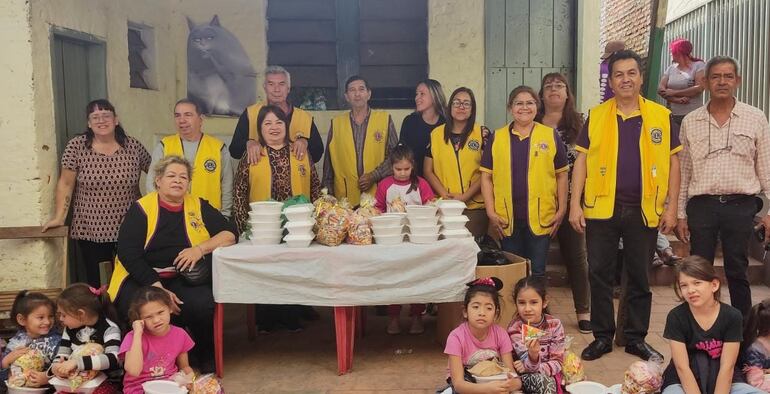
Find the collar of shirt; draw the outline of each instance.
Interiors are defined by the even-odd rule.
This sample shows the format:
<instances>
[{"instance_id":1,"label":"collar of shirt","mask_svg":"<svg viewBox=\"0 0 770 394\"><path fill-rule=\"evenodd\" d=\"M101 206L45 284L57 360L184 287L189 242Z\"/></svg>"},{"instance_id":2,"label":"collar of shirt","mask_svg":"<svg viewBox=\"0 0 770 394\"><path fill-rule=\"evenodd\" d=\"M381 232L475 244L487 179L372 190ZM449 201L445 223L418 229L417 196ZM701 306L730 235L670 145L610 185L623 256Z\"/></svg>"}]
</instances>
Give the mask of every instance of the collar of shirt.
<instances>
[{"instance_id":1,"label":"collar of shirt","mask_svg":"<svg viewBox=\"0 0 770 394\"><path fill-rule=\"evenodd\" d=\"M367 113L365 117L363 122L360 124L367 124L371 113L371 107L368 107L367 109ZM357 125L356 124L352 109L349 112L349 117L353 125Z\"/></svg>"},{"instance_id":2,"label":"collar of shirt","mask_svg":"<svg viewBox=\"0 0 770 394\"><path fill-rule=\"evenodd\" d=\"M705 105L697 109L693 112L691 116L697 121L710 121L715 127L720 127L711 115L708 109L711 99ZM746 104L741 102L735 97L735 103L731 111L730 118L736 117L740 118L748 115L747 110L749 106Z\"/></svg>"},{"instance_id":3,"label":"collar of shirt","mask_svg":"<svg viewBox=\"0 0 770 394\"><path fill-rule=\"evenodd\" d=\"M641 116L641 110L637 109L631 112L631 113L627 115L623 113L616 109L616 115L621 117L622 120L625 121L632 118Z\"/></svg>"},{"instance_id":4,"label":"collar of shirt","mask_svg":"<svg viewBox=\"0 0 770 394\"><path fill-rule=\"evenodd\" d=\"M515 136L521 141L522 141L530 137L531 135L531 131L530 134L526 136L522 136L520 132L515 130L513 127L514 123L512 121L509 126L509 130L511 134ZM534 126L533 129L534 131Z\"/></svg>"}]
</instances>

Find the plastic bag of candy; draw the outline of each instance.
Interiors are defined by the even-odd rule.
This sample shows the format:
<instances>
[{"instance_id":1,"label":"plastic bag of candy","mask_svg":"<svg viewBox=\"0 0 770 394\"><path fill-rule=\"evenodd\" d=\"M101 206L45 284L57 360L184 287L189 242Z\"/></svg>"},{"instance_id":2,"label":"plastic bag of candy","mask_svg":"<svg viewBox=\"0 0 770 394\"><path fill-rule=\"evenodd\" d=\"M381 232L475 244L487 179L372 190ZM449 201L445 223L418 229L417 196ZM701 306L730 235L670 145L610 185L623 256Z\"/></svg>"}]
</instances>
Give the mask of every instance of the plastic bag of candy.
<instances>
[{"instance_id":1,"label":"plastic bag of candy","mask_svg":"<svg viewBox=\"0 0 770 394\"><path fill-rule=\"evenodd\" d=\"M69 378L70 387L73 392L82 386L82 385L98 376L100 372L93 370L87 371L77 371L72 373ZM104 353L104 349L102 345L95 343L88 343L79 347L72 353L71 357L82 357L99 355Z\"/></svg>"},{"instance_id":2,"label":"plastic bag of candy","mask_svg":"<svg viewBox=\"0 0 770 394\"><path fill-rule=\"evenodd\" d=\"M624 381L621 388L621 393L626 394L651 394L656 393L660 390L662 383L662 360L655 358L651 358L650 361L636 361L631 364L624 374Z\"/></svg>"},{"instance_id":3,"label":"plastic bag of candy","mask_svg":"<svg viewBox=\"0 0 770 394\"><path fill-rule=\"evenodd\" d=\"M191 394L224 394L224 391L219 381L214 374L206 374L196 378L194 382L190 391Z\"/></svg>"},{"instance_id":4,"label":"plastic bag of candy","mask_svg":"<svg viewBox=\"0 0 770 394\"><path fill-rule=\"evenodd\" d=\"M14 387L38 387L29 381L30 372L42 372L45 368L45 358L43 354L37 350L31 349L24 354L18 357L11 365L8 380L8 385Z\"/></svg>"},{"instance_id":5,"label":"plastic bag of candy","mask_svg":"<svg viewBox=\"0 0 770 394\"><path fill-rule=\"evenodd\" d=\"M348 231L347 243L358 245L370 245L373 241L373 235L370 223L368 219L371 217L380 215L380 211L374 206L375 202L374 197L367 193L362 193L360 205L355 212L350 215L350 225Z\"/></svg>"},{"instance_id":6,"label":"plastic bag of candy","mask_svg":"<svg viewBox=\"0 0 770 394\"><path fill-rule=\"evenodd\" d=\"M347 236L351 221L350 216L351 211L340 205L345 203L345 201L339 202L331 196L322 192L322 196L314 202L315 209L316 223L313 230L316 234L316 241L323 245L332 246L336 246L342 243Z\"/></svg>"},{"instance_id":7,"label":"plastic bag of candy","mask_svg":"<svg viewBox=\"0 0 770 394\"><path fill-rule=\"evenodd\" d=\"M582 361L576 353L572 351L570 347L574 337L567 336L565 340L566 348L564 358L562 371L565 383L568 384L579 382L585 380L585 373Z\"/></svg>"}]
</instances>

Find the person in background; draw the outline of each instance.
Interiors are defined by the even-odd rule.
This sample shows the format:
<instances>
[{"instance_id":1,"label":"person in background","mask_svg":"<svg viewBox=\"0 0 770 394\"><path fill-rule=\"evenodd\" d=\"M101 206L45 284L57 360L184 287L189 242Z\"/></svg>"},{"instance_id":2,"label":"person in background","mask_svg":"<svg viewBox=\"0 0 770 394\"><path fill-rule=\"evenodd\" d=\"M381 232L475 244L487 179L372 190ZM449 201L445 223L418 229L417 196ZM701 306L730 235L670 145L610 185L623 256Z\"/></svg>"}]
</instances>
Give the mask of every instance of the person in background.
<instances>
[{"instance_id":1,"label":"person in background","mask_svg":"<svg viewBox=\"0 0 770 394\"><path fill-rule=\"evenodd\" d=\"M719 56L709 60L705 72L710 99L706 105L695 110L684 118L681 131L682 151L681 190L679 194L677 233L678 239L690 244L690 252L713 262L717 243L721 241L726 276L732 304L746 316L751 308L751 290L748 279L748 250L756 212L755 194L761 193L770 198L770 126L762 110L738 101L734 94L742 81L738 64L733 58ZM770 241L770 216L762 215L761 220L764 230L764 242Z\"/></svg>"},{"instance_id":2,"label":"person in background","mask_svg":"<svg viewBox=\"0 0 770 394\"><path fill-rule=\"evenodd\" d=\"M150 155L139 141L127 135L120 123L114 106L104 98L89 102L86 108L88 129L68 142L61 157L61 171L55 194L55 216L43 225L42 231L64 225L71 204L73 208L72 222L70 226L70 238L77 242L79 260L77 264L85 270L85 281L90 285L97 288L101 286L99 263L114 260L119 227L124 216L133 202L141 196L139 185L141 173L148 171L151 160Z\"/></svg>"},{"instance_id":3,"label":"person in background","mask_svg":"<svg viewBox=\"0 0 770 394\"><path fill-rule=\"evenodd\" d=\"M481 175L480 168L482 153L491 134L488 128L476 123L476 99L471 89L461 86L451 94L446 123L435 128L430 135L430 141L424 162L424 173L426 179L441 198L463 201L467 207L463 212L469 219L466 226L474 237L487 234L489 223L484 209L484 199L481 193Z\"/></svg>"},{"instance_id":4,"label":"person in background","mask_svg":"<svg viewBox=\"0 0 770 394\"><path fill-rule=\"evenodd\" d=\"M233 174L231 162L228 157L226 144L217 138L203 133L202 128L204 119L200 111L199 105L190 99L185 98L178 101L174 108L174 121L177 129L177 133L163 138L153 149L151 169L163 158L169 156L181 156L193 164L193 175L194 181L191 181L191 195L205 199L225 216L230 218L232 205L232 188ZM146 194L155 191L155 178L149 175L146 179Z\"/></svg>"},{"instance_id":5,"label":"person in background","mask_svg":"<svg viewBox=\"0 0 770 394\"><path fill-rule=\"evenodd\" d=\"M411 148L415 159L415 171L418 176L424 176L423 164L430 141L431 131L445 122L446 117L445 113L446 101L441 84L433 79L426 79L417 84L415 96L415 111L405 117L402 123L399 136L399 142Z\"/></svg>"},{"instance_id":6,"label":"person in background","mask_svg":"<svg viewBox=\"0 0 770 394\"><path fill-rule=\"evenodd\" d=\"M603 55L601 56L599 85L601 100L600 102L604 102L613 97L615 94L609 84L609 78L610 80L608 62L611 55L614 53L625 49L625 43L622 41L615 41L609 41L605 46Z\"/></svg>"},{"instance_id":7,"label":"person in background","mask_svg":"<svg viewBox=\"0 0 770 394\"><path fill-rule=\"evenodd\" d=\"M704 61L692 55L693 46L688 40L681 38L673 40L669 46L673 62L664 72L658 86L658 94L667 101L667 105L672 112L673 121L680 125L685 115L702 106L703 98L705 69L706 65Z\"/></svg>"},{"instance_id":8,"label":"person in background","mask_svg":"<svg viewBox=\"0 0 770 394\"><path fill-rule=\"evenodd\" d=\"M330 195L334 195L337 199L346 198L353 208L359 205L361 193L367 192L373 196L378 181L391 174L391 166L388 158L392 149L399 142L391 116L386 112L371 109L368 104L372 93L367 81L358 75L349 77L345 85L345 97L351 108L350 112L341 114L332 120L327 139L327 154L324 160L324 185Z\"/></svg>"},{"instance_id":9,"label":"person in background","mask_svg":"<svg viewBox=\"0 0 770 394\"><path fill-rule=\"evenodd\" d=\"M560 142L564 144L571 175L571 171L577 156L575 148L575 142L583 124L583 116L576 110L574 97L565 76L559 73L549 73L543 77L538 95L542 103L535 118L536 121L556 130L560 138ZM578 327L581 333L591 333L590 316L590 299L586 253L585 235L576 232L570 225L560 226L557 236L562 257L565 261L577 317ZM568 210L565 216L570 215Z\"/></svg>"},{"instance_id":10,"label":"person in background","mask_svg":"<svg viewBox=\"0 0 770 394\"><path fill-rule=\"evenodd\" d=\"M308 153L313 163L320 161L324 151L323 141L310 113L292 105L288 100L289 93L291 88L291 75L286 69L280 66L271 65L264 70L265 79L263 85L266 101L255 104L246 108L239 118L229 149L232 158L239 160L246 154L249 164L255 164L261 159L262 147L259 142L257 128L257 116L261 108L266 105L278 106L287 116L289 120L287 127L292 152L298 160L302 160Z\"/></svg>"}]
</instances>

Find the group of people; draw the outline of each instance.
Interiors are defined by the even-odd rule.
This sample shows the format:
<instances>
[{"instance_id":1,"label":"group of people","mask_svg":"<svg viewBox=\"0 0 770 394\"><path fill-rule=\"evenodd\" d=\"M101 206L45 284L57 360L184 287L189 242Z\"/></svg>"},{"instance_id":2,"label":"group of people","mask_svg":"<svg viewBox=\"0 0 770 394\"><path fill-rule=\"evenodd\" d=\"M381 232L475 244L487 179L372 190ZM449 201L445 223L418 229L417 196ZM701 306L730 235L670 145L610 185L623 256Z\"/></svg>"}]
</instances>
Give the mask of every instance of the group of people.
<instances>
[{"instance_id":1,"label":"group of people","mask_svg":"<svg viewBox=\"0 0 770 394\"><path fill-rule=\"evenodd\" d=\"M208 370L213 366L211 251L233 244L247 227L249 202L265 200L283 201L300 195L315 201L324 186L330 194L357 207L363 193L371 194L382 211L394 210L396 201L423 204L435 197L465 201L469 229L474 236L493 235L503 249L530 259L533 277L543 279L550 240L558 239L566 263L580 332L593 332L595 339L582 353L583 359L594 360L611 351L616 329L612 297L619 245L622 240L622 269L627 276L625 338L627 352L646 359L660 354L645 342L650 316L651 298L647 267L653 259L658 233L672 233L691 245L692 253L713 262L717 240L721 241L732 304L746 317L751 307L747 251L756 211L755 194L770 193L770 132L764 113L734 98L741 79L736 60L718 56L705 63L691 56L692 46L687 41L671 44L676 64L667 70L658 92L669 102L669 109L641 96L642 61L634 52L618 48L606 59L607 82L612 94L585 117L578 112L567 78L558 73L544 75L539 91L523 85L512 90L506 104L513 121L493 131L478 123L475 93L464 86L454 90L446 101L440 82L428 78L416 85L415 112L404 118L398 135L389 113L368 107L372 91L366 79L354 75L346 81L344 95L351 110L332 119L325 145L311 114L289 103L290 74L279 65L265 69L265 101L246 108L238 120L230 146L203 132L204 117L195 101L179 99L173 111L177 133L163 138L150 154L137 140L125 134L113 105L105 100L95 100L87 106L88 130L68 143L62 155L62 168L56 191L56 211L44 229L62 225L72 204L71 236L77 243L89 287L100 289L99 262L116 260L108 292L125 322L136 294L149 285L162 290L170 297L174 322L189 328L197 344L194 350ZM301 329L298 317L313 318L313 311L284 305L264 326L282 324L290 329ZM421 332L421 306L411 307L412 332ZM151 170L143 197L138 186L140 174ZM707 105L693 109L704 89L712 95ZM762 217L766 240L770 238L770 218ZM314 165L323 159L323 173L320 177ZM239 161L233 170L231 158Z\"/></svg>"}]
</instances>

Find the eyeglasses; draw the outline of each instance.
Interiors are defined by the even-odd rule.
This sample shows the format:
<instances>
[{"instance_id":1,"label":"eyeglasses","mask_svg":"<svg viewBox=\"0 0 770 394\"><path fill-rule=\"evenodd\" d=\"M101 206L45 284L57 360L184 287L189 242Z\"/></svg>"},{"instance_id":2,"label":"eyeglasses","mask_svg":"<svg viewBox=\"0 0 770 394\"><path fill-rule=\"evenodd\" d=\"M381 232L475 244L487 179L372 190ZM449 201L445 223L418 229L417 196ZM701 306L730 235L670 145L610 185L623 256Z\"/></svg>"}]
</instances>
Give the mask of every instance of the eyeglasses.
<instances>
[{"instance_id":1,"label":"eyeglasses","mask_svg":"<svg viewBox=\"0 0 770 394\"><path fill-rule=\"evenodd\" d=\"M537 106L537 102L532 100L528 101L514 101L512 104L513 107L520 107L518 108L527 107L535 107Z\"/></svg>"},{"instance_id":2,"label":"eyeglasses","mask_svg":"<svg viewBox=\"0 0 770 394\"><path fill-rule=\"evenodd\" d=\"M467 101L453 100L451 104L452 104L453 107L457 108L461 108L468 109L472 107L472 103L469 101Z\"/></svg>"},{"instance_id":3,"label":"eyeglasses","mask_svg":"<svg viewBox=\"0 0 770 394\"><path fill-rule=\"evenodd\" d=\"M97 122L108 121L112 120L114 118L114 114L110 113L105 113L100 115L96 114L87 116L89 120L93 122Z\"/></svg>"},{"instance_id":4,"label":"eyeglasses","mask_svg":"<svg viewBox=\"0 0 770 394\"><path fill-rule=\"evenodd\" d=\"M732 146L730 144L730 130L732 117L729 118L727 130L727 135L725 143L723 147L716 149L712 151L711 140L711 119L708 120L708 151L706 157L719 152L724 151L730 152L732 150Z\"/></svg>"},{"instance_id":5,"label":"eyeglasses","mask_svg":"<svg viewBox=\"0 0 770 394\"><path fill-rule=\"evenodd\" d=\"M566 84L562 83L550 83L552 84L547 84L543 86L543 89L546 90L561 90L566 88Z\"/></svg>"}]
</instances>

